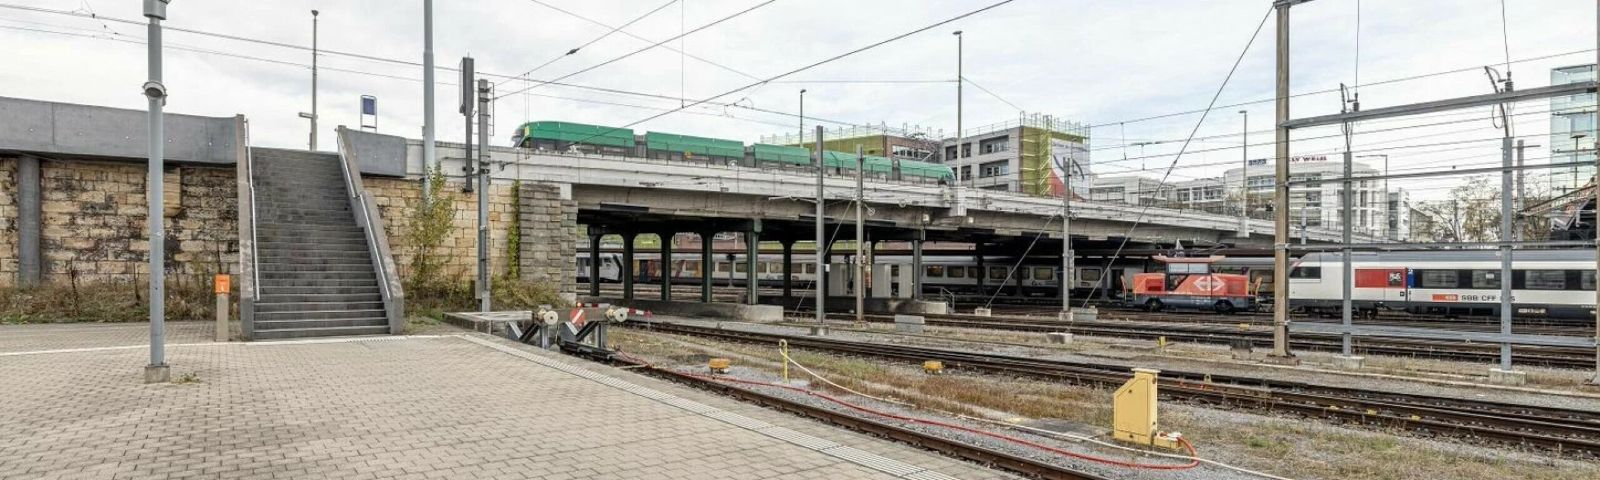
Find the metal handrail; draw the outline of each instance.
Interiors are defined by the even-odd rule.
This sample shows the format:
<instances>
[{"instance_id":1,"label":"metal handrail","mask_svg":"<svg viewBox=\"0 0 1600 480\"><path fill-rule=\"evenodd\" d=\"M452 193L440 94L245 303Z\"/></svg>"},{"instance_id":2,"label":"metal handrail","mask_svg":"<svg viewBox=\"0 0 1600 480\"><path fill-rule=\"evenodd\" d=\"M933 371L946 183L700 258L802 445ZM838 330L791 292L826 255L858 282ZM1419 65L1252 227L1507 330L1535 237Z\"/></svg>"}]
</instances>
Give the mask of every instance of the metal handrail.
<instances>
[{"instance_id":1,"label":"metal handrail","mask_svg":"<svg viewBox=\"0 0 1600 480\"><path fill-rule=\"evenodd\" d=\"M252 291L250 292L252 300L259 301L261 292L259 246L257 231L259 222L254 174L253 150L249 142L249 120L244 119L244 136L247 166L247 182L250 200L251 256Z\"/></svg>"},{"instance_id":2,"label":"metal handrail","mask_svg":"<svg viewBox=\"0 0 1600 480\"><path fill-rule=\"evenodd\" d=\"M376 239L373 232L374 226L371 221L365 200L364 192L356 186L353 175L359 175L351 170L350 162L354 161L342 135L338 142L340 157L340 166L352 204L352 208L360 217L364 232L369 247L369 254L373 255L373 261L378 278L378 284L384 298L388 299L391 295L388 284L389 274L382 260L376 256Z\"/></svg>"}]
</instances>

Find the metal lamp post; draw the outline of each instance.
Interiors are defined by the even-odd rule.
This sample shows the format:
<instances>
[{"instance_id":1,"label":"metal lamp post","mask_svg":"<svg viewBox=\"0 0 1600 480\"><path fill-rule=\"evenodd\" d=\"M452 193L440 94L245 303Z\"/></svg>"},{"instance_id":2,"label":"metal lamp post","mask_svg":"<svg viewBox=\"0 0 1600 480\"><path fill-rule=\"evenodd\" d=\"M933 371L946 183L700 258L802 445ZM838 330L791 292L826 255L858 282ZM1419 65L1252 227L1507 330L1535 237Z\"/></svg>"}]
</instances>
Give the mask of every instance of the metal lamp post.
<instances>
[{"instance_id":1,"label":"metal lamp post","mask_svg":"<svg viewBox=\"0 0 1600 480\"><path fill-rule=\"evenodd\" d=\"M164 383L170 380L170 368L165 361L164 288L164 260L163 189L164 137L163 108L167 93L162 81L162 32L160 22L166 19L166 8L170 0L144 0L144 15L149 19L147 41L149 79L143 86L143 92L148 100L148 168L147 193L149 244L148 274L149 282L150 360L144 371L144 383Z\"/></svg>"},{"instance_id":2,"label":"metal lamp post","mask_svg":"<svg viewBox=\"0 0 1600 480\"><path fill-rule=\"evenodd\" d=\"M958 30L952 33L958 38L958 53L957 58L958 62L957 95L957 113L955 137L956 147L955 158L962 158L962 150L963 138L962 133L963 95L962 91L963 83L963 31ZM977 173L969 170L968 174L971 188L976 188ZM961 166L956 166L959 175ZM958 175L957 182L960 180Z\"/></svg>"},{"instance_id":3,"label":"metal lamp post","mask_svg":"<svg viewBox=\"0 0 1600 480\"><path fill-rule=\"evenodd\" d=\"M307 117L310 121L310 126L309 149L313 151L317 150L318 146L318 111L317 107L318 73L318 18L319 12L313 9L311 13L313 17L313 38L312 47L313 51L312 66L312 102L310 115Z\"/></svg>"},{"instance_id":4,"label":"metal lamp post","mask_svg":"<svg viewBox=\"0 0 1600 480\"><path fill-rule=\"evenodd\" d=\"M1241 178L1241 210L1238 237L1246 239L1249 235L1249 223L1248 181L1249 177L1248 172L1249 161L1248 148L1248 110L1240 110L1243 120L1241 148L1242 163Z\"/></svg>"},{"instance_id":5,"label":"metal lamp post","mask_svg":"<svg viewBox=\"0 0 1600 480\"><path fill-rule=\"evenodd\" d=\"M801 89L799 92L799 125L800 123L799 137L797 141L797 145L804 147L804 135L805 131L804 116L804 100L807 89Z\"/></svg>"}]
</instances>

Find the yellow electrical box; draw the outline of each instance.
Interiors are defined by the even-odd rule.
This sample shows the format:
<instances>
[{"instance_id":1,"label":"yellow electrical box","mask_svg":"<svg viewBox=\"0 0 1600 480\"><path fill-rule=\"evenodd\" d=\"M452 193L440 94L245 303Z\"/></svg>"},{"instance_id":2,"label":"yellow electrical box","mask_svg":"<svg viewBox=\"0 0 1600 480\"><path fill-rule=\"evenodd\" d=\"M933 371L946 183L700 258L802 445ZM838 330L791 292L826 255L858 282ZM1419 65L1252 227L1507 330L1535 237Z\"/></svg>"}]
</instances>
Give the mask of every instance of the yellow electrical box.
<instances>
[{"instance_id":1,"label":"yellow electrical box","mask_svg":"<svg viewBox=\"0 0 1600 480\"><path fill-rule=\"evenodd\" d=\"M731 361L726 358L710 358L708 364L709 370L713 373L727 373L731 365Z\"/></svg>"},{"instance_id":2,"label":"yellow electrical box","mask_svg":"<svg viewBox=\"0 0 1600 480\"><path fill-rule=\"evenodd\" d=\"M944 367L941 361L931 360L923 362L924 373L938 375L936 374L942 374Z\"/></svg>"},{"instance_id":3,"label":"yellow electrical box","mask_svg":"<svg viewBox=\"0 0 1600 480\"><path fill-rule=\"evenodd\" d=\"M1175 435L1169 435L1158 432L1157 377L1159 370L1134 368L1134 377L1114 392L1114 439L1128 443L1172 449L1179 449Z\"/></svg>"}]
</instances>

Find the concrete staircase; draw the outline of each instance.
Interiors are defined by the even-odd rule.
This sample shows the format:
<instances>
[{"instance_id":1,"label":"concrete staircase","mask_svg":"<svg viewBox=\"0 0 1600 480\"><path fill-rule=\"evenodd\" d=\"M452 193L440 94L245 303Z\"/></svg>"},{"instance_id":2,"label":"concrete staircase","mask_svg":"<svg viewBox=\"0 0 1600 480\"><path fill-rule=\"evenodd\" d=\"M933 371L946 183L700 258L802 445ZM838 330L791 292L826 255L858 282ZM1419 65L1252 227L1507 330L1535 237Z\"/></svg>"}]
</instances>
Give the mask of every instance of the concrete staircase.
<instances>
[{"instance_id":1,"label":"concrete staircase","mask_svg":"<svg viewBox=\"0 0 1600 480\"><path fill-rule=\"evenodd\" d=\"M338 154L261 148L252 149L256 195L256 229L260 297L254 307L254 339L266 339L391 333L366 234L353 213Z\"/></svg>"}]
</instances>

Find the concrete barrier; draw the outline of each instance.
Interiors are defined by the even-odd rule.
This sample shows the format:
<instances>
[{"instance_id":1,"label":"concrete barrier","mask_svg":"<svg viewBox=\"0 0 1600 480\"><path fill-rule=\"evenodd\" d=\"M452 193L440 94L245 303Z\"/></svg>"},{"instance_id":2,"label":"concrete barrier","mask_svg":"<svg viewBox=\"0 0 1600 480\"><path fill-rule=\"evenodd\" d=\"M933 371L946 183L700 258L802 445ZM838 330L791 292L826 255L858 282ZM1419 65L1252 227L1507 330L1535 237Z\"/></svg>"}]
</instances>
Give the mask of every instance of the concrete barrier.
<instances>
[{"instance_id":1,"label":"concrete barrier","mask_svg":"<svg viewBox=\"0 0 1600 480\"><path fill-rule=\"evenodd\" d=\"M627 300L613 298L593 299L593 301L649 311L656 315L665 315L727 319L748 322L779 322L783 320L783 308L775 305L753 305L726 303L712 303L648 300L639 299Z\"/></svg>"},{"instance_id":2,"label":"concrete barrier","mask_svg":"<svg viewBox=\"0 0 1600 480\"><path fill-rule=\"evenodd\" d=\"M898 314L894 316L896 331L904 333L923 333L926 321L923 316Z\"/></svg>"}]
</instances>

